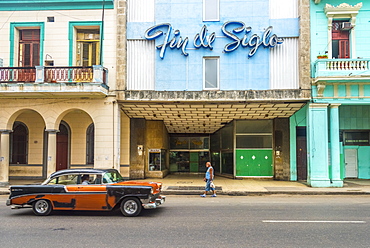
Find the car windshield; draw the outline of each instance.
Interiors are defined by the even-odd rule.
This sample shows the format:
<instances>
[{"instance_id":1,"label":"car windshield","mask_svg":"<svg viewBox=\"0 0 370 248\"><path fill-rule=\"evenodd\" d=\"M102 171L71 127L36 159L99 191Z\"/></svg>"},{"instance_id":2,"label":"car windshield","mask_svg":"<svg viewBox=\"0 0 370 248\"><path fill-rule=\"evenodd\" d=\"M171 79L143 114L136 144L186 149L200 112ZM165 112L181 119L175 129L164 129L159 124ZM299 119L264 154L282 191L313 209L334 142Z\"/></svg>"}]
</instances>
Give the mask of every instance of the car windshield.
<instances>
[{"instance_id":1,"label":"car windshield","mask_svg":"<svg viewBox=\"0 0 370 248\"><path fill-rule=\"evenodd\" d=\"M118 171L110 171L106 172L103 176L103 183L115 183L120 182L125 180L123 178Z\"/></svg>"}]
</instances>

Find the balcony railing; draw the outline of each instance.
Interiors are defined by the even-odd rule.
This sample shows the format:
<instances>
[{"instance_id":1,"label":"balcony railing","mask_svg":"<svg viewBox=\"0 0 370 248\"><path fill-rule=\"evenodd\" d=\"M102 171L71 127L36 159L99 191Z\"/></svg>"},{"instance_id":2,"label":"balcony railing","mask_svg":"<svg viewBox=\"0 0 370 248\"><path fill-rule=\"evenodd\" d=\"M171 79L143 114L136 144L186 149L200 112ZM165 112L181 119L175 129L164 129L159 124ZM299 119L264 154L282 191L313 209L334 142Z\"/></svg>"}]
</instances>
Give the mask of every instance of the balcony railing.
<instances>
[{"instance_id":1,"label":"balcony railing","mask_svg":"<svg viewBox=\"0 0 370 248\"><path fill-rule=\"evenodd\" d=\"M36 78L36 68L34 67L0 67L0 82L14 83L23 82L35 82Z\"/></svg>"},{"instance_id":2,"label":"balcony railing","mask_svg":"<svg viewBox=\"0 0 370 248\"><path fill-rule=\"evenodd\" d=\"M370 59L320 59L315 61L314 65L314 69L312 70L314 78L323 77L336 77L353 76L351 77L358 76L370 76Z\"/></svg>"},{"instance_id":3,"label":"balcony railing","mask_svg":"<svg viewBox=\"0 0 370 248\"><path fill-rule=\"evenodd\" d=\"M74 67L46 67L42 66L30 67L0 67L0 83L98 83L107 84L107 70L101 66L97 65L96 66L86 67L72 66Z\"/></svg>"}]
</instances>

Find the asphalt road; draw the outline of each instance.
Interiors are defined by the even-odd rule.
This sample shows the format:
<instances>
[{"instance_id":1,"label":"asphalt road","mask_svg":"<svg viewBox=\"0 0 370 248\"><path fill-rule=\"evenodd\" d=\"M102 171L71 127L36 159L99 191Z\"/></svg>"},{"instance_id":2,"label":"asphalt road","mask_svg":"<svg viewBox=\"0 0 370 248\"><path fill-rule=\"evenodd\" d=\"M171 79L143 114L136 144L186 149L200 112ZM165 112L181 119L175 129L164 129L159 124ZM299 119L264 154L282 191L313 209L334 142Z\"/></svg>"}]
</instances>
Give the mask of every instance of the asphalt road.
<instances>
[{"instance_id":1,"label":"asphalt road","mask_svg":"<svg viewBox=\"0 0 370 248\"><path fill-rule=\"evenodd\" d=\"M203 198L196 196L168 196L166 204L154 210L144 210L140 216L128 218L122 216L120 212L97 212L61 211L55 212L50 216L42 217L34 216L31 209L12 210L4 205L7 196L0 196L0 247L115 247L296 247L370 247L370 196L295 196L274 195L270 196L220 196L216 198Z\"/></svg>"}]
</instances>

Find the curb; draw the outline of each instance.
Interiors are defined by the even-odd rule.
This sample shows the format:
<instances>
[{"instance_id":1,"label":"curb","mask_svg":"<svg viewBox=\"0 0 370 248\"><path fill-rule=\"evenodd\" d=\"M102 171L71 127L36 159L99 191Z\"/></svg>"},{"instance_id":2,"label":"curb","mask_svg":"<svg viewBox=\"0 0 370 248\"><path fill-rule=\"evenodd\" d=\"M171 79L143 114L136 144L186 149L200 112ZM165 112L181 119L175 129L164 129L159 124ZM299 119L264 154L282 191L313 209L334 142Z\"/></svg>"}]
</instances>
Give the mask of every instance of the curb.
<instances>
[{"instance_id":1,"label":"curb","mask_svg":"<svg viewBox=\"0 0 370 248\"><path fill-rule=\"evenodd\" d=\"M308 191L304 192L300 191L231 191L225 192L221 191L217 191L217 195L236 196L252 196L273 195L369 195L370 193L370 192L364 191L349 192L345 191L336 192L326 191ZM178 190L176 191L164 190L166 191L162 191L163 195L199 195L203 192L199 191L182 191Z\"/></svg>"},{"instance_id":2,"label":"curb","mask_svg":"<svg viewBox=\"0 0 370 248\"><path fill-rule=\"evenodd\" d=\"M275 195L370 195L370 191L338 191L336 192L326 191L273 191L218 191L216 195L233 196L252 196ZM200 195L203 191L195 190L163 190L162 193L164 195ZM10 191L8 189L0 189L0 195L9 195Z\"/></svg>"}]
</instances>

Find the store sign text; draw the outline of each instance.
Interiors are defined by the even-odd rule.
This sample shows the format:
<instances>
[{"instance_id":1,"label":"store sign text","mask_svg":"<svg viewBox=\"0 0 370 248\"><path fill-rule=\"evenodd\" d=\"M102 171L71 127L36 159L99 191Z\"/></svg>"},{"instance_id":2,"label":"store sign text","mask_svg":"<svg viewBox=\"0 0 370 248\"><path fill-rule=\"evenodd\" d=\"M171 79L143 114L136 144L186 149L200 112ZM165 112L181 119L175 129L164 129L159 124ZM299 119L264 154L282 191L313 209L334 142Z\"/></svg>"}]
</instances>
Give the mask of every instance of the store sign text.
<instances>
[{"instance_id":1,"label":"store sign text","mask_svg":"<svg viewBox=\"0 0 370 248\"><path fill-rule=\"evenodd\" d=\"M221 29L223 33L232 42L226 44L223 51L227 53L235 51L239 46L251 48L250 49L247 57L251 57L256 53L260 46L267 47L265 48L273 47L284 42L283 38L279 37L275 34L272 34L272 25L266 28L261 36L257 34L252 34L252 27L246 25L240 21L231 21L224 23ZM161 44L157 45L157 49L160 49L159 57L163 59L167 48L174 49L181 49L183 55L188 57L187 48L190 38L180 36L180 30L175 30L172 34L172 26L168 23L164 23L153 26L145 31L145 39L152 40L162 38ZM203 48L213 50L213 44L216 38L215 32L208 35L207 32L207 27L205 24L201 29L199 33L196 34L193 40L193 45L196 49ZM229 28L232 24L235 28ZM236 35L241 33L242 37Z\"/></svg>"}]
</instances>

